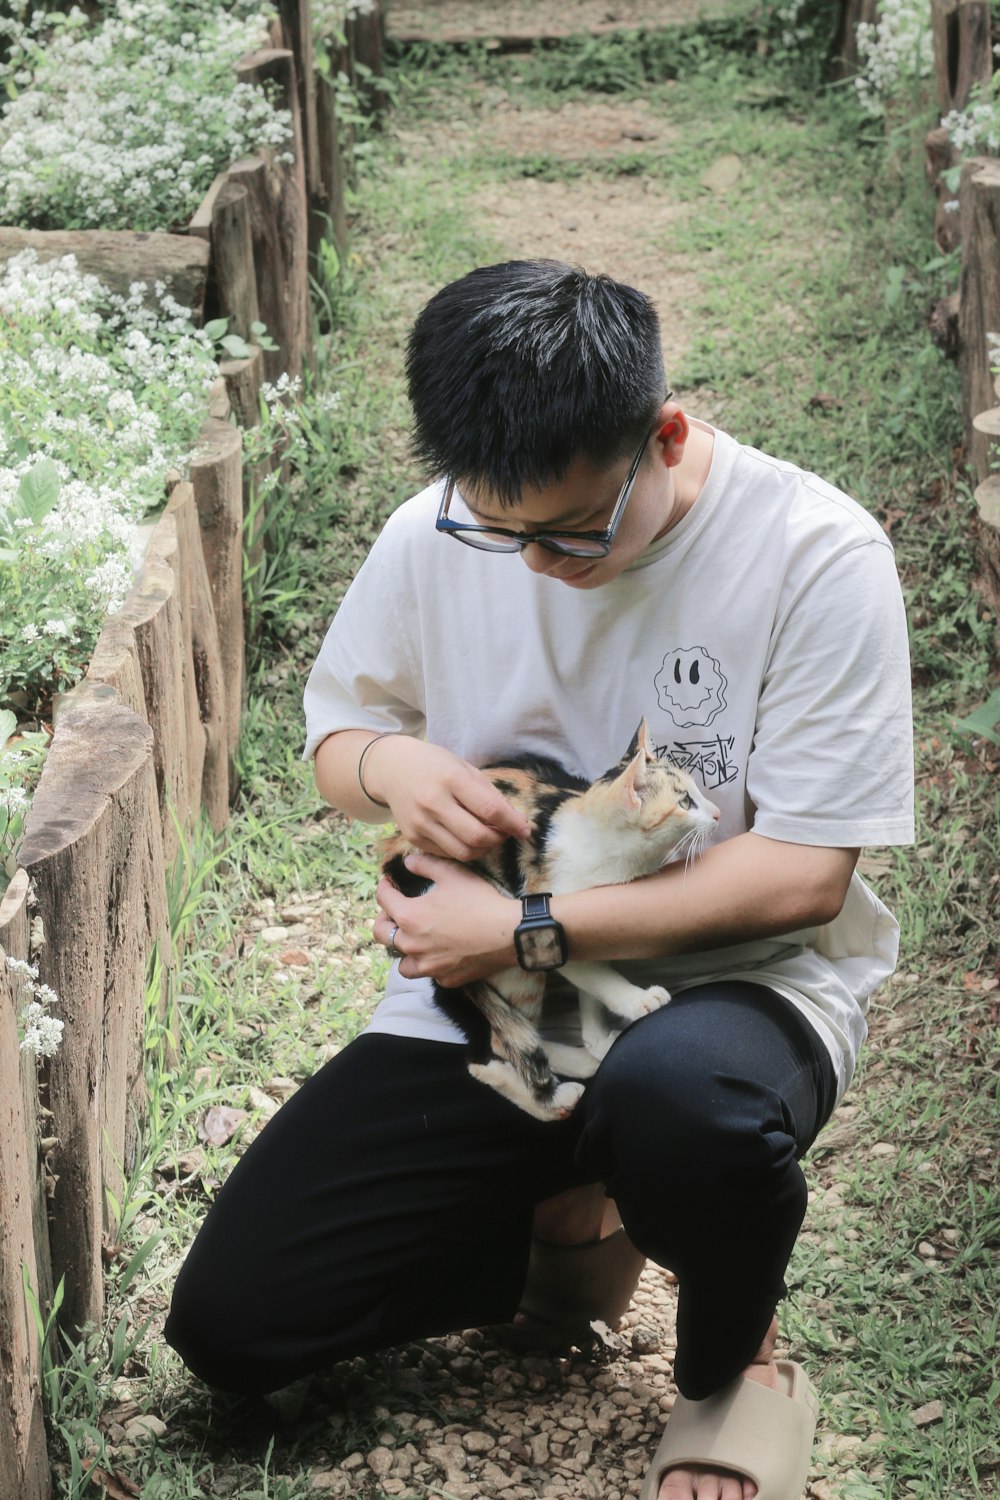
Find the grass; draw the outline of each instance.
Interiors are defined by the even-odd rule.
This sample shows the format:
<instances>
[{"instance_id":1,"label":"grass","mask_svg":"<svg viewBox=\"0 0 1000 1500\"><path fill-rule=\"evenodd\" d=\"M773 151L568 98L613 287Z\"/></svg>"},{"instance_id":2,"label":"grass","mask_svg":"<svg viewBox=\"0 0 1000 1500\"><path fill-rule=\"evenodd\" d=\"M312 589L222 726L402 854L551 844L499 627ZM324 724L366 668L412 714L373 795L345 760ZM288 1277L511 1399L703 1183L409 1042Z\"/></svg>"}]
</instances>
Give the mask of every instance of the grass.
<instances>
[{"instance_id":1,"label":"grass","mask_svg":"<svg viewBox=\"0 0 1000 1500\"><path fill-rule=\"evenodd\" d=\"M744 439L796 460L854 491L892 531L908 599L916 686L919 834L916 848L869 856L867 874L904 926L902 969L873 1004L871 1042L857 1085L810 1157L814 1204L791 1268L786 1333L821 1376L838 1428L817 1459L838 1498L996 1494L997 1319L989 1269L997 1244L996 1148L997 908L1000 862L996 751L955 731L952 719L989 695L995 624L976 593L969 485L955 458L960 436L957 375L929 343L924 313L956 274L929 246L930 209L911 147L921 124L887 142L838 90L817 92L781 62L760 29L715 22L656 41L604 39L513 58L428 48L396 62L396 116L365 146L351 251L342 264L329 257L315 297L322 338L294 487L274 526L239 763L243 793L224 847L201 833L185 854L171 913L184 948L170 984L180 1023L179 1059L167 1067L162 1032L150 1027L150 1114L123 1208L130 1230L109 1271L107 1324L88 1346L53 1354L48 1379L61 1496L94 1494L85 1460L125 1473L149 1500L216 1494L301 1500L313 1475L373 1446L402 1410L437 1423L469 1420L474 1398L456 1393L431 1346L349 1366L335 1380L336 1408L308 1409L292 1427L206 1397L154 1335L175 1269L213 1193L278 1100L360 1028L385 977L385 958L367 942L375 886L367 834L321 808L300 757L302 687L327 621L385 514L420 482L407 453L402 348L407 324L434 287L504 250L474 197L485 182L516 196L526 176L591 184L650 177L685 206L659 252L687 271L684 312L694 332L672 376L683 399ZM635 97L670 126L667 143L617 156L510 155L469 130L491 107L492 89L520 108ZM219 1146L197 1140L197 1125L211 1104L246 1111L239 1133ZM132 1407L161 1416L168 1430L156 1445L129 1443L121 1433ZM741 159L738 192L713 196L701 178L727 152ZM413 143L436 128L434 151Z\"/></svg>"}]
</instances>

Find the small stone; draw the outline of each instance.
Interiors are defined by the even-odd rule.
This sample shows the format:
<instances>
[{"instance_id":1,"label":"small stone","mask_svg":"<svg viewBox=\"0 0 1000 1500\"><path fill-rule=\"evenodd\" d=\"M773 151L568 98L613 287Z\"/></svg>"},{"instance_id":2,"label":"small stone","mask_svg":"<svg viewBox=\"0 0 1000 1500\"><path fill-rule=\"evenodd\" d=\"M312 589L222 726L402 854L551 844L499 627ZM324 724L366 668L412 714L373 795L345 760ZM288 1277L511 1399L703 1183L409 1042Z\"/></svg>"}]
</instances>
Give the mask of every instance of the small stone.
<instances>
[{"instance_id":1,"label":"small stone","mask_svg":"<svg viewBox=\"0 0 1000 1500\"><path fill-rule=\"evenodd\" d=\"M811 1482L809 1493L813 1500L834 1500L834 1494L830 1483L827 1479L820 1478Z\"/></svg>"},{"instance_id":2,"label":"small stone","mask_svg":"<svg viewBox=\"0 0 1000 1500\"><path fill-rule=\"evenodd\" d=\"M466 1451L473 1454L483 1454L491 1452L495 1446L495 1439L485 1432L479 1431L472 1431L464 1435L462 1442Z\"/></svg>"},{"instance_id":3,"label":"small stone","mask_svg":"<svg viewBox=\"0 0 1000 1500\"><path fill-rule=\"evenodd\" d=\"M897 1147L891 1143L885 1142L875 1142L869 1149L869 1154L873 1156L878 1156L882 1157L893 1156L897 1155Z\"/></svg>"},{"instance_id":4,"label":"small stone","mask_svg":"<svg viewBox=\"0 0 1000 1500\"><path fill-rule=\"evenodd\" d=\"M937 1259L938 1253L934 1245L927 1241L921 1241L918 1245L918 1254L925 1259Z\"/></svg>"},{"instance_id":5,"label":"small stone","mask_svg":"<svg viewBox=\"0 0 1000 1500\"><path fill-rule=\"evenodd\" d=\"M377 1447L367 1454L367 1463L369 1468L377 1477L384 1478L390 1473L393 1467L394 1459L393 1453L387 1447Z\"/></svg>"},{"instance_id":6,"label":"small stone","mask_svg":"<svg viewBox=\"0 0 1000 1500\"><path fill-rule=\"evenodd\" d=\"M661 1346L661 1336L656 1330L641 1324L633 1331L630 1342L631 1351L636 1354L643 1355L657 1353Z\"/></svg>"},{"instance_id":7,"label":"small stone","mask_svg":"<svg viewBox=\"0 0 1000 1500\"><path fill-rule=\"evenodd\" d=\"M289 948L282 951L278 958L280 962L291 967L308 967L311 963L310 953L301 948Z\"/></svg>"},{"instance_id":8,"label":"small stone","mask_svg":"<svg viewBox=\"0 0 1000 1500\"><path fill-rule=\"evenodd\" d=\"M167 1425L155 1415L143 1414L130 1419L124 1426L125 1435L129 1442L146 1441L163 1437L167 1432Z\"/></svg>"},{"instance_id":9,"label":"small stone","mask_svg":"<svg viewBox=\"0 0 1000 1500\"><path fill-rule=\"evenodd\" d=\"M283 926L270 926L262 929L259 934L260 940L265 943L272 944L284 941L288 936L288 929Z\"/></svg>"},{"instance_id":10,"label":"small stone","mask_svg":"<svg viewBox=\"0 0 1000 1500\"><path fill-rule=\"evenodd\" d=\"M943 1406L941 1400L933 1400L926 1403L912 1413L914 1425L918 1428L927 1427L943 1419Z\"/></svg>"},{"instance_id":11,"label":"small stone","mask_svg":"<svg viewBox=\"0 0 1000 1500\"><path fill-rule=\"evenodd\" d=\"M365 1458L362 1453L355 1451L343 1459L341 1465L341 1469L348 1472L352 1472L359 1469L365 1465Z\"/></svg>"},{"instance_id":12,"label":"small stone","mask_svg":"<svg viewBox=\"0 0 1000 1500\"><path fill-rule=\"evenodd\" d=\"M530 1440L531 1462L537 1467L543 1467L549 1460L549 1439L547 1433L542 1432L534 1435Z\"/></svg>"}]
</instances>

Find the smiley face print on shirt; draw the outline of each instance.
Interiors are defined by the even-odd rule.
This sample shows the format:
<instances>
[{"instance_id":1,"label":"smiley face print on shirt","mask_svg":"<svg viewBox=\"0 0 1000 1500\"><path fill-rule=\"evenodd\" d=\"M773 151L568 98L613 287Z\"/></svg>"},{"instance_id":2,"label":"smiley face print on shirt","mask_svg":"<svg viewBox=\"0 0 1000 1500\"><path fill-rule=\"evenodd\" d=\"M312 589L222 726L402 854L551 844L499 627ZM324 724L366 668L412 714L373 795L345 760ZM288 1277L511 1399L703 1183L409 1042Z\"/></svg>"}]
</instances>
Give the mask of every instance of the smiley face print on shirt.
<instances>
[{"instance_id":1,"label":"smiley face print on shirt","mask_svg":"<svg viewBox=\"0 0 1000 1500\"><path fill-rule=\"evenodd\" d=\"M726 706L727 681L718 661L702 646L690 648L677 648L667 654L654 680L660 706L679 728L707 727Z\"/></svg>"}]
</instances>

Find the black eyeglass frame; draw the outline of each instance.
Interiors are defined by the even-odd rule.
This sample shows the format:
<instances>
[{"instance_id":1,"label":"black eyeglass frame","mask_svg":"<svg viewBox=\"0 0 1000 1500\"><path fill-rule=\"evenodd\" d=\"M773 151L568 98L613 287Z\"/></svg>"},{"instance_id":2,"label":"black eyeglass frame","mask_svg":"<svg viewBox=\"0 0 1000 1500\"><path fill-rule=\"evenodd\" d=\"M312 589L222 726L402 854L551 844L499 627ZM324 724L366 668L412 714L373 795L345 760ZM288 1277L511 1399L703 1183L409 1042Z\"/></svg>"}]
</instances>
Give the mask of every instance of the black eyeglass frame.
<instances>
[{"instance_id":1,"label":"black eyeglass frame","mask_svg":"<svg viewBox=\"0 0 1000 1500\"><path fill-rule=\"evenodd\" d=\"M521 551L527 545L536 544L563 555L598 558L608 556L626 506L631 495L648 442L655 429L655 425L646 433L634 458L612 510L607 527L599 531L561 530L522 532L499 526L488 526L452 521L447 513L457 483L452 475L447 478L435 526L436 530L478 550L508 554ZM507 539L505 543L485 545L473 539L482 532ZM574 542L590 543L589 547L573 546ZM669 400L672 394L669 390L663 400Z\"/></svg>"}]
</instances>

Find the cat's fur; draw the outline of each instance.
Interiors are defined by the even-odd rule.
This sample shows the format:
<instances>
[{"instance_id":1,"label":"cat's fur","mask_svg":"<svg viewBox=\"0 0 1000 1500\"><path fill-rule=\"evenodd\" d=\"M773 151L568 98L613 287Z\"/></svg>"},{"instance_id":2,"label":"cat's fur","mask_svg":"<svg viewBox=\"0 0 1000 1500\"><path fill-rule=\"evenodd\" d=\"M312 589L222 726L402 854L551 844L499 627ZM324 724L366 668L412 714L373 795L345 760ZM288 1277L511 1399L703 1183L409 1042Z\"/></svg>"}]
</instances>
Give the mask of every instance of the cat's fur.
<instances>
[{"instance_id":1,"label":"cat's fur","mask_svg":"<svg viewBox=\"0 0 1000 1500\"><path fill-rule=\"evenodd\" d=\"M696 852L714 831L719 814L688 775L652 754L643 720L623 760L592 784L567 772L554 760L522 756L482 768L506 798L526 814L533 828L530 841L511 839L468 866L510 897L547 891L555 894L626 881L654 872L680 851ZM560 971L579 992L583 1047L543 1042L538 1030L547 975L514 967L456 990L434 985L435 1002L468 1038L470 1072L543 1121L566 1117L582 1094L583 1083L560 1081L553 1069L574 1079L590 1077L620 1031L609 1016L627 1023L662 1006L671 997L661 986L639 989L608 964L568 962ZM411 848L398 834L384 849L383 870L405 895L420 895L431 883L407 870L403 860Z\"/></svg>"}]
</instances>

